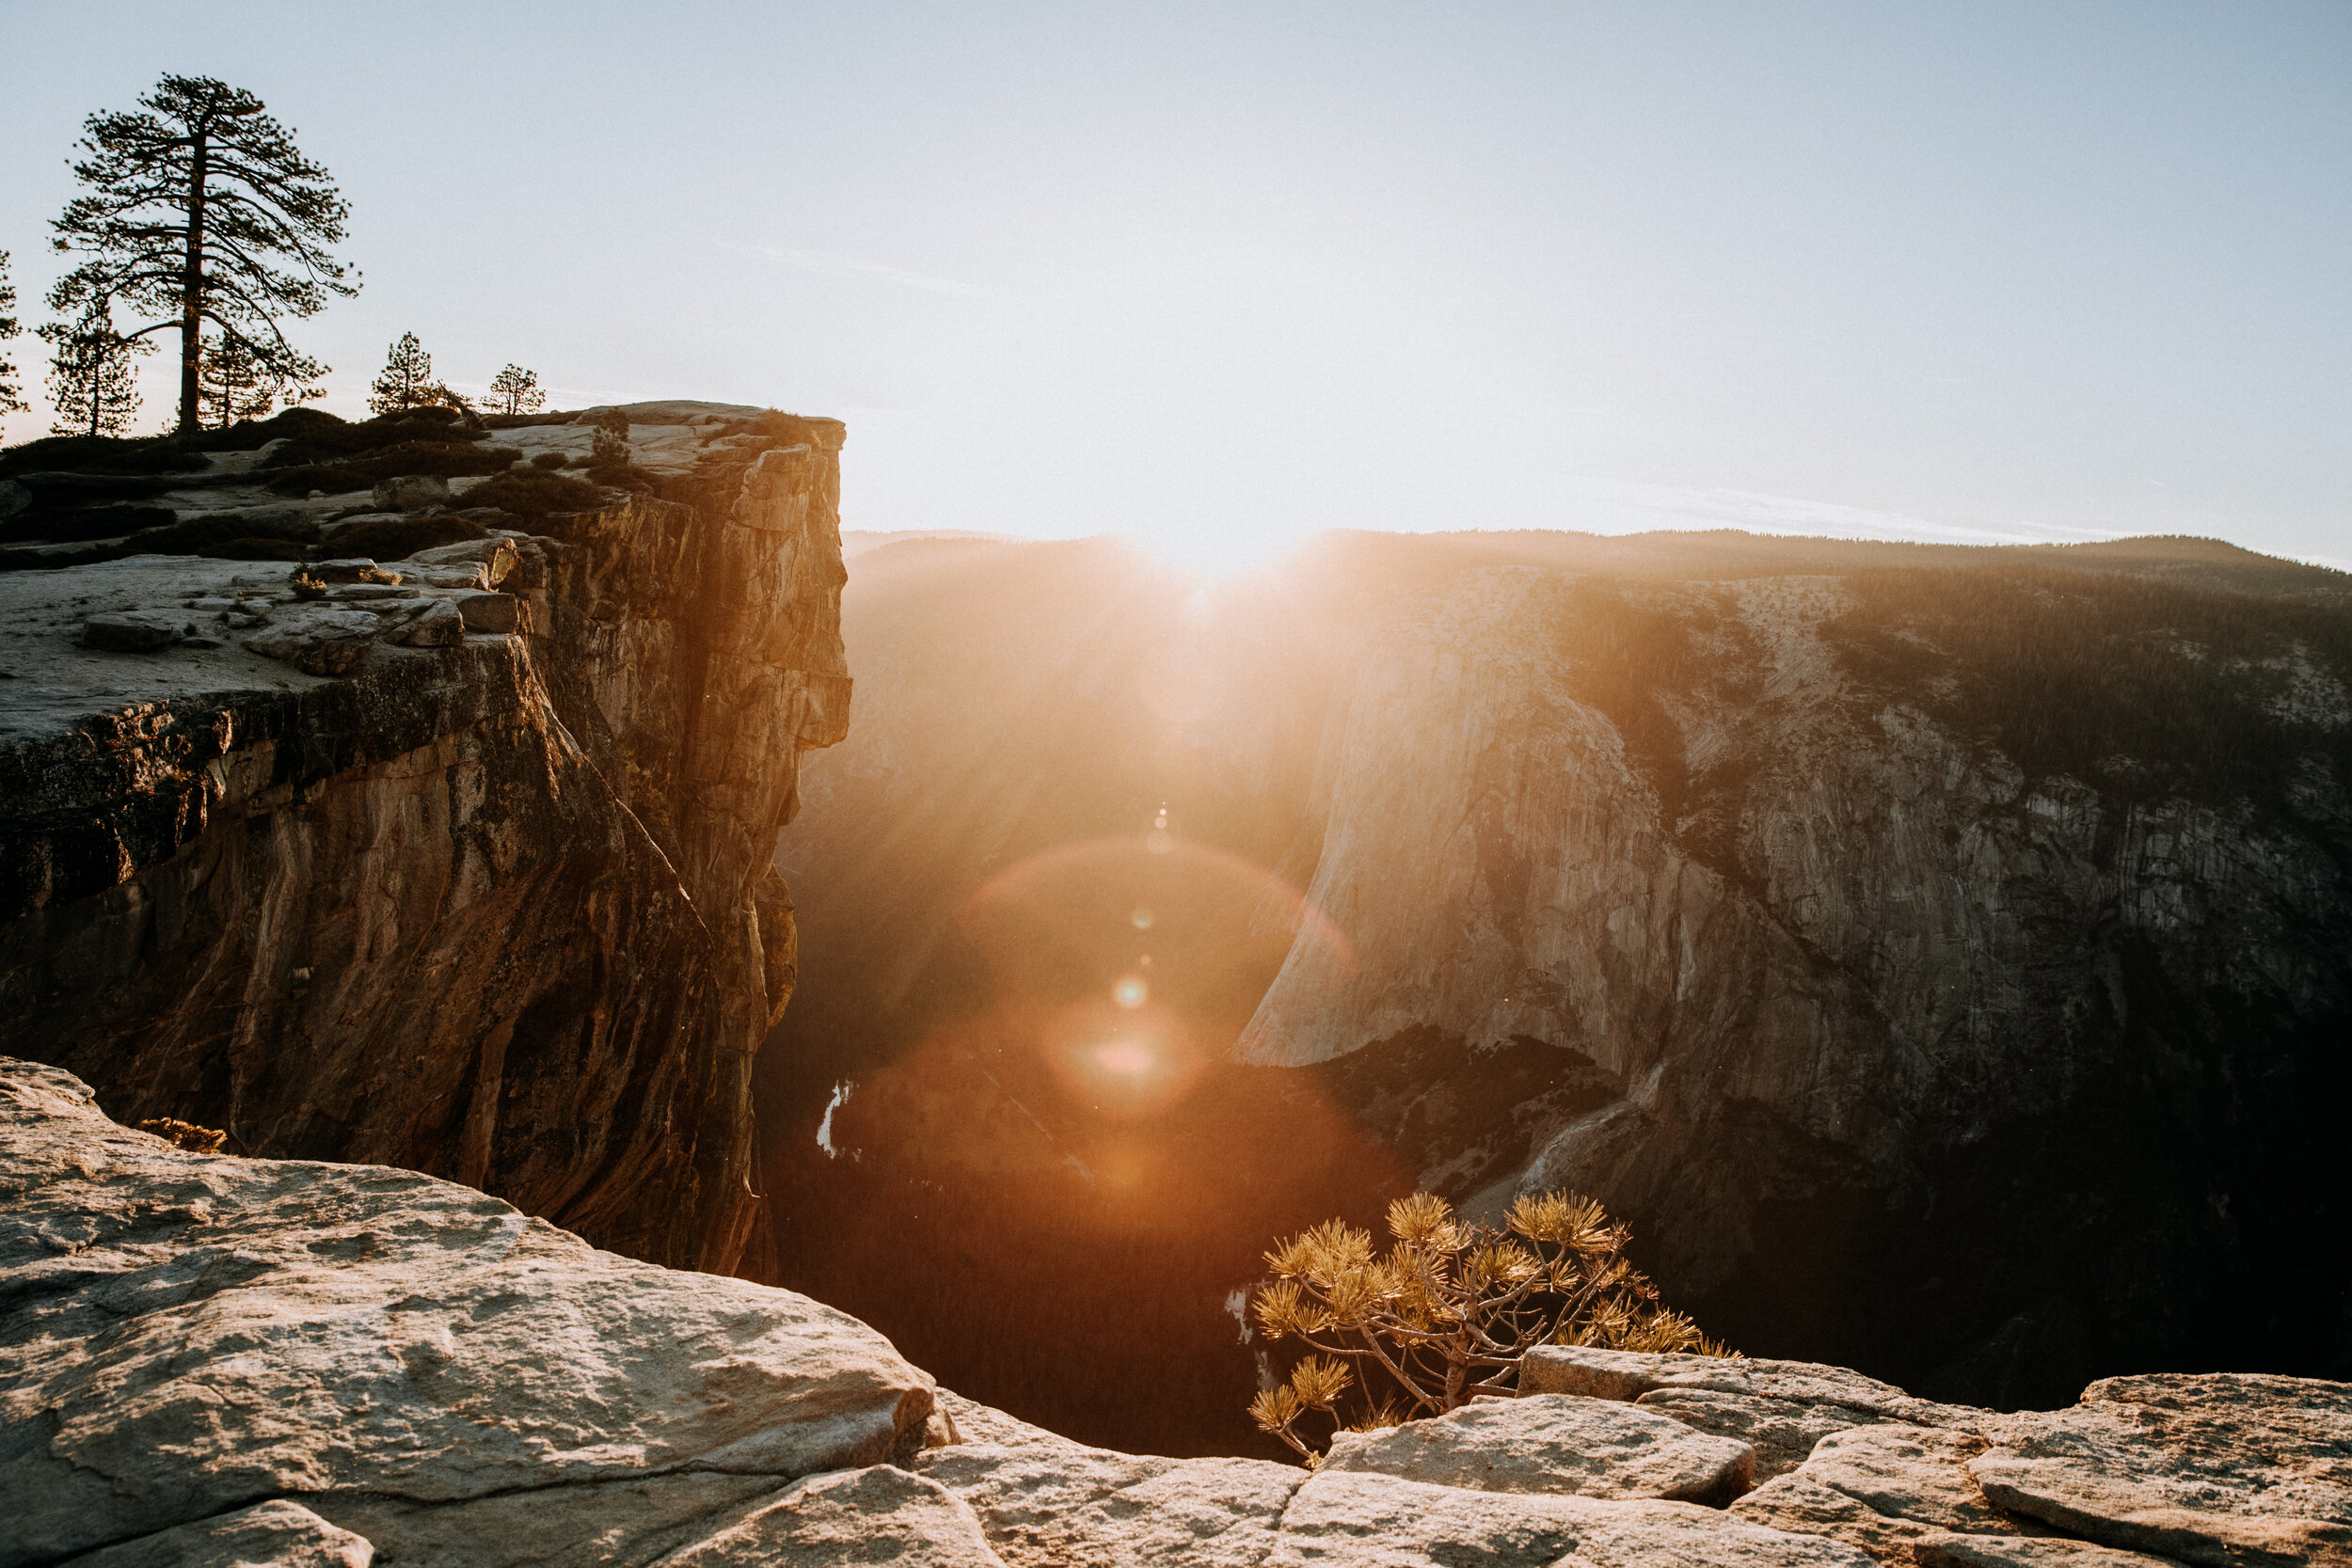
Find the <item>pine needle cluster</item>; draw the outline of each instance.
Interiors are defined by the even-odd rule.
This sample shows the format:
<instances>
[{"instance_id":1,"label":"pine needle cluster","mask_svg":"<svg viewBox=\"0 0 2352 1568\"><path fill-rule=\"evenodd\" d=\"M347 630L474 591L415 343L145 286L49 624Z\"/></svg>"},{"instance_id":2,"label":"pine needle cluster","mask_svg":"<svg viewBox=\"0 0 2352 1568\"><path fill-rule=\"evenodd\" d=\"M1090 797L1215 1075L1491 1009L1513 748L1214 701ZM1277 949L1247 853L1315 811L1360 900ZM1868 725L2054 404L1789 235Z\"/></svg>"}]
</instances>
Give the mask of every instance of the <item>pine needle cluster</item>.
<instances>
[{"instance_id":1,"label":"pine needle cluster","mask_svg":"<svg viewBox=\"0 0 2352 1568\"><path fill-rule=\"evenodd\" d=\"M1518 1198L1501 1228L1460 1218L1443 1198L1424 1192L1391 1204L1387 1220L1395 1244L1377 1255L1370 1232L1332 1220L1283 1242L1264 1255L1271 1276L1252 1291L1251 1312L1269 1340L1299 1339L1311 1352L1293 1366L1287 1381L1260 1392L1248 1408L1254 1420L1313 1465L1321 1458L1298 1426L1310 1410L1329 1420L1334 1430L1370 1430L1454 1410L1478 1395L1514 1389L1520 1357L1536 1344L1558 1343L1638 1351L1735 1354L1701 1333L1690 1318L1660 1306L1657 1289L1623 1256L1632 1235L1594 1199L1556 1192ZM1376 1403L1367 1380L1375 1377L1383 1392Z\"/></svg>"}]
</instances>

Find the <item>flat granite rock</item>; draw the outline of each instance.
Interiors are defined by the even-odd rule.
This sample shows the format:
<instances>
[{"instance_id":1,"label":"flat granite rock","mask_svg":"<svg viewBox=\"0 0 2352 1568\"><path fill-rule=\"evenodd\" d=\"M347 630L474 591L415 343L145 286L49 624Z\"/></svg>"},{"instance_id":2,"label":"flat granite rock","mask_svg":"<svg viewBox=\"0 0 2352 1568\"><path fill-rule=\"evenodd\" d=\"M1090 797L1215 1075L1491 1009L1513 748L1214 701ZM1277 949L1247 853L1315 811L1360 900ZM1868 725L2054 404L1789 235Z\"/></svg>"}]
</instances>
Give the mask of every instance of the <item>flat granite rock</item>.
<instances>
[{"instance_id":1,"label":"flat granite rock","mask_svg":"<svg viewBox=\"0 0 2352 1568\"><path fill-rule=\"evenodd\" d=\"M1956 1531L1994 1534L2021 1534L2019 1520L1988 1500L1965 1466L1987 1449L1986 1440L1970 1433L1896 1423L1851 1429L1822 1438L1798 1474L1852 1497L1883 1514Z\"/></svg>"},{"instance_id":2,"label":"flat granite rock","mask_svg":"<svg viewBox=\"0 0 2352 1568\"><path fill-rule=\"evenodd\" d=\"M2170 1560L2066 1538L1945 1534L1929 1536L1916 1543L1914 1556L1920 1568L2173 1568Z\"/></svg>"},{"instance_id":3,"label":"flat granite rock","mask_svg":"<svg viewBox=\"0 0 2352 1568\"><path fill-rule=\"evenodd\" d=\"M1856 1497L1808 1478L1802 1471L1782 1476L1758 1487L1730 1505L1728 1514L1746 1522L1796 1534L1818 1535L1848 1544L1887 1568L1915 1568L1917 1545L1925 1539L1945 1533L1934 1526L1882 1514Z\"/></svg>"},{"instance_id":4,"label":"flat granite rock","mask_svg":"<svg viewBox=\"0 0 2352 1568\"><path fill-rule=\"evenodd\" d=\"M1869 1558L1843 1543L1759 1528L1714 1510L1666 1501L1607 1501L1578 1497L1497 1494L1418 1482L1363 1472L1318 1473L1306 1482L1282 1515L1267 1568L1322 1564L1363 1568L1542 1568L1556 1563L1608 1568L1868 1568Z\"/></svg>"},{"instance_id":5,"label":"flat granite rock","mask_svg":"<svg viewBox=\"0 0 2352 1568\"><path fill-rule=\"evenodd\" d=\"M1928 1542L1957 1532L2012 1539L2049 1535L2047 1527L2000 1509L1986 1498L1965 1466L1987 1448L1985 1439L1970 1433L1896 1422L1840 1431L1823 1438L1802 1466L1751 1492L1731 1506L1735 1514L1772 1528L1829 1536L1853 1544L1892 1568L1915 1568Z\"/></svg>"},{"instance_id":6,"label":"flat granite rock","mask_svg":"<svg viewBox=\"0 0 2352 1568\"><path fill-rule=\"evenodd\" d=\"M971 1508L935 1481L886 1465L809 1478L753 1508L699 1541L662 1559L660 1568L729 1568L755 1563L766 1568L834 1568L838 1565L898 1562L922 1568L1004 1568L1003 1560L992 1550Z\"/></svg>"},{"instance_id":7,"label":"flat granite rock","mask_svg":"<svg viewBox=\"0 0 2352 1568\"><path fill-rule=\"evenodd\" d=\"M1970 1472L1990 1499L2007 1509L2108 1546L2221 1568L2276 1564L2352 1565L2352 1386L2292 1377L2226 1373L2115 1378L2093 1384L2072 1410L2004 1417L1994 1447L1969 1464Z\"/></svg>"},{"instance_id":8,"label":"flat granite rock","mask_svg":"<svg viewBox=\"0 0 2352 1568\"><path fill-rule=\"evenodd\" d=\"M925 1450L913 1460L916 1473L938 1482L961 1498L980 1520L990 1544L1008 1568L1070 1568L1073 1565L1144 1562L1197 1568L1259 1568L1307 1471L1291 1465L1247 1459L1169 1459L1089 1449L969 1444Z\"/></svg>"},{"instance_id":9,"label":"flat granite rock","mask_svg":"<svg viewBox=\"0 0 2352 1568\"><path fill-rule=\"evenodd\" d=\"M1372 1471L1443 1485L1495 1492L1568 1494L1605 1498L1658 1498L1724 1504L1751 1488L1756 1455L1748 1445L1695 1431L1679 1420L1620 1402L1568 1395L1534 1395L1513 1400L1478 1401L1444 1415L1381 1431L1335 1434L1322 1472Z\"/></svg>"},{"instance_id":10,"label":"flat granite rock","mask_svg":"<svg viewBox=\"0 0 2352 1568\"><path fill-rule=\"evenodd\" d=\"M1490 1491L1438 1484L1367 1470L1303 1469L1249 1460L1168 1460L1107 1452L977 1445L927 1450L914 1466L969 1504L1005 1568L1067 1568L1071 1565L1149 1563L1173 1568L1253 1568L1308 1564L1411 1568L1530 1568L1555 1563L1708 1565L1711 1568L1867 1568L1868 1557L1839 1542L1782 1532L1688 1503Z\"/></svg>"},{"instance_id":11,"label":"flat granite rock","mask_svg":"<svg viewBox=\"0 0 2352 1568\"><path fill-rule=\"evenodd\" d=\"M1672 1418L1699 1431L1748 1444L1755 1452L1755 1481L1760 1485L1798 1468L1825 1436L1892 1418L1851 1404L1820 1404L1693 1388L1661 1387L1642 1394L1634 1407Z\"/></svg>"},{"instance_id":12,"label":"flat granite rock","mask_svg":"<svg viewBox=\"0 0 2352 1568\"><path fill-rule=\"evenodd\" d=\"M656 1485L703 1471L774 1488L815 1472L870 1466L919 1444L934 1386L865 1324L789 1291L639 1263L604 1252L475 1190L392 1168L195 1155L107 1120L80 1082L60 1069L0 1058L0 1568L56 1560L191 1526L275 1495L333 1521L343 1504L404 1499L452 1514L511 1495L617 1481ZM437 1560L455 1563L538 1560L497 1551L484 1544Z\"/></svg>"},{"instance_id":13,"label":"flat granite rock","mask_svg":"<svg viewBox=\"0 0 2352 1568\"><path fill-rule=\"evenodd\" d=\"M1575 1346L1541 1346L1528 1353L1521 1366L1520 1393L1564 1393L1635 1402L1710 1433L1746 1443L1756 1450L1756 1481L1760 1484L1796 1469L1824 1436L1852 1428L1888 1422L1975 1432L1994 1418L1990 1412L1917 1399L1899 1388L1843 1368L1804 1362L1624 1352Z\"/></svg>"}]
</instances>

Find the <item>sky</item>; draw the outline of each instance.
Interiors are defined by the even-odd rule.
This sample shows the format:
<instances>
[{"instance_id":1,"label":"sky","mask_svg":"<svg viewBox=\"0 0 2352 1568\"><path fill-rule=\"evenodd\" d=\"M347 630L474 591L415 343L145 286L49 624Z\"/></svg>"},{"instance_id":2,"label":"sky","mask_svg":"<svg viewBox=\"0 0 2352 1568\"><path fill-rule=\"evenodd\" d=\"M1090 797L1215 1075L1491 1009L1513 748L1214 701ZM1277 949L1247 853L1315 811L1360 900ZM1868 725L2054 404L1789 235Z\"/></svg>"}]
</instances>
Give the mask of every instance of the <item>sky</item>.
<instances>
[{"instance_id":1,"label":"sky","mask_svg":"<svg viewBox=\"0 0 2352 1568\"><path fill-rule=\"evenodd\" d=\"M1070 536L1121 531L1196 565L1263 560L1311 530L1720 527L1971 543L2187 532L2352 568L2352 8L2339 0L1893 0L1608 4L831 4L163 5L7 0L12 88L0 102L0 246L11 250L27 333L7 353L39 383L50 220L72 196L72 146L90 111L125 109L164 72L215 75L257 93L342 184L363 292L289 332L333 367L326 408L355 416L393 337L414 330L453 387L476 390L510 360L535 370L564 406L670 396L759 404L845 419L844 526ZM146 424L168 414L168 354L151 359ZM41 433L46 408L6 421L9 442Z\"/></svg>"}]
</instances>

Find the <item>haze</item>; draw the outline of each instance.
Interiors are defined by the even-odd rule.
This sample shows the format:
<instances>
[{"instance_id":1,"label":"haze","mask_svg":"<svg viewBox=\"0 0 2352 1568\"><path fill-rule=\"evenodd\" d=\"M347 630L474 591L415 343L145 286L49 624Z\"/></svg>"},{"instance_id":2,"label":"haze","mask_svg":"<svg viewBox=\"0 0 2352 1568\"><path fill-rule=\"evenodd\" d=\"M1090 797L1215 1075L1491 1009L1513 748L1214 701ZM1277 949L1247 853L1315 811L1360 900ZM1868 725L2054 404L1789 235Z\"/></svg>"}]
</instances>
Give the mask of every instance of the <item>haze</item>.
<instances>
[{"instance_id":1,"label":"haze","mask_svg":"<svg viewBox=\"0 0 2352 1568\"><path fill-rule=\"evenodd\" d=\"M356 416L390 338L414 329L459 389L477 389L509 359L537 369L562 406L673 395L768 404L847 419L844 517L863 530L969 529L1052 536L1126 531L1181 560L1216 566L1259 558L1316 529L1735 527L1871 537L2027 541L2184 531L2352 566L2352 11L2337 4L1175 6L162 6L18 2L8 25L18 76L1 108L0 245L12 251L28 332L11 355L38 384L47 236L83 115L126 107L164 71L215 74L260 93L350 197L363 292L294 333L334 366L328 409ZM7 421L10 441L45 428L46 408ZM160 355L145 420L167 409Z\"/></svg>"}]
</instances>

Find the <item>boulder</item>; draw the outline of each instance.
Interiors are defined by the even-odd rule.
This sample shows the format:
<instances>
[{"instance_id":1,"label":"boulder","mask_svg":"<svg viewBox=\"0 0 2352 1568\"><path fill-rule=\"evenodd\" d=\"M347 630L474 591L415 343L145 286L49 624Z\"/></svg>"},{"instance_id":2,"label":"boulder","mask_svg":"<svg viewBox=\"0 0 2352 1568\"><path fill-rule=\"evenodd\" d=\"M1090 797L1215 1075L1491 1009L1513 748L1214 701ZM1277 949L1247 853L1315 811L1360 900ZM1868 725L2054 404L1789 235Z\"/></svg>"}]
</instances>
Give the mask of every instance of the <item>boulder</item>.
<instances>
[{"instance_id":1,"label":"boulder","mask_svg":"<svg viewBox=\"0 0 2352 1568\"><path fill-rule=\"evenodd\" d=\"M276 619L243 641L247 650L285 661L312 675L345 674L367 660L381 625L377 617L361 610L309 606Z\"/></svg>"},{"instance_id":2,"label":"boulder","mask_svg":"<svg viewBox=\"0 0 2352 1568\"><path fill-rule=\"evenodd\" d=\"M2116 1377L2092 1385L2074 1409L2004 1418L1993 1447L1969 1462L1969 1471L1992 1503L2105 1545L2218 1568L2261 1564L2352 1564L2352 1385L2250 1373Z\"/></svg>"},{"instance_id":3,"label":"boulder","mask_svg":"<svg viewBox=\"0 0 2352 1568\"><path fill-rule=\"evenodd\" d=\"M441 566L420 566L411 562L402 562L403 582L447 589L467 589L485 591L491 586L485 567L479 563Z\"/></svg>"},{"instance_id":4,"label":"boulder","mask_svg":"<svg viewBox=\"0 0 2352 1568\"><path fill-rule=\"evenodd\" d=\"M437 546L414 552L407 561L429 566L447 566L472 563L485 567L488 586L496 587L519 561L518 549L511 538L494 536L489 538Z\"/></svg>"},{"instance_id":5,"label":"boulder","mask_svg":"<svg viewBox=\"0 0 2352 1568\"><path fill-rule=\"evenodd\" d=\"M456 606L446 600L436 600L420 614L408 621L399 631L397 640L407 646L427 647L453 646L463 642L466 635L465 622Z\"/></svg>"},{"instance_id":6,"label":"boulder","mask_svg":"<svg viewBox=\"0 0 2352 1568\"><path fill-rule=\"evenodd\" d=\"M298 1503L276 1499L109 1546L77 1560L77 1568L243 1568L262 1563L274 1568L370 1568L375 1549L366 1538L335 1526Z\"/></svg>"},{"instance_id":7,"label":"boulder","mask_svg":"<svg viewBox=\"0 0 2352 1568\"><path fill-rule=\"evenodd\" d=\"M28 509L32 503L32 493L28 488L13 480L0 480L0 522L11 517Z\"/></svg>"},{"instance_id":8,"label":"boulder","mask_svg":"<svg viewBox=\"0 0 2352 1568\"><path fill-rule=\"evenodd\" d=\"M456 1564L583 1560L541 1555L529 1533L498 1534L519 1497L546 1528L591 1526L599 1487L618 1520L671 1511L668 1548L741 1522L743 1504L814 1473L875 1466L920 1442L932 1385L866 1325L789 1291L628 1261L469 1188L396 1169L193 1154L106 1120L78 1080L57 1069L0 1059L0 1564L39 1563L199 1524L274 1495L391 1550L358 1521L439 1531L448 1550L398 1558Z\"/></svg>"},{"instance_id":9,"label":"boulder","mask_svg":"<svg viewBox=\"0 0 2352 1568\"><path fill-rule=\"evenodd\" d=\"M84 646L108 651L141 652L166 647L192 630L185 613L155 610L135 610L96 614L85 619L81 640Z\"/></svg>"},{"instance_id":10,"label":"boulder","mask_svg":"<svg viewBox=\"0 0 2352 1568\"><path fill-rule=\"evenodd\" d=\"M1444 1415L1375 1432L1337 1433L1322 1467L1325 1472L1371 1471L1443 1485L1499 1492L1571 1494L1606 1498L1666 1498L1722 1505L1751 1489L1755 1454L1746 1444L1695 1431L1678 1420L1624 1403L1569 1395L1535 1395L1514 1400L1481 1400Z\"/></svg>"},{"instance_id":11,"label":"boulder","mask_svg":"<svg viewBox=\"0 0 2352 1568\"><path fill-rule=\"evenodd\" d=\"M447 479L427 475L408 475L389 478L376 483L373 491L373 503L380 511L405 514L422 510L428 507L447 506L453 497Z\"/></svg>"},{"instance_id":12,"label":"boulder","mask_svg":"<svg viewBox=\"0 0 2352 1568\"><path fill-rule=\"evenodd\" d=\"M493 592L462 593L456 601L467 628L474 632L506 634L529 629L525 603L516 595Z\"/></svg>"}]
</instances>

